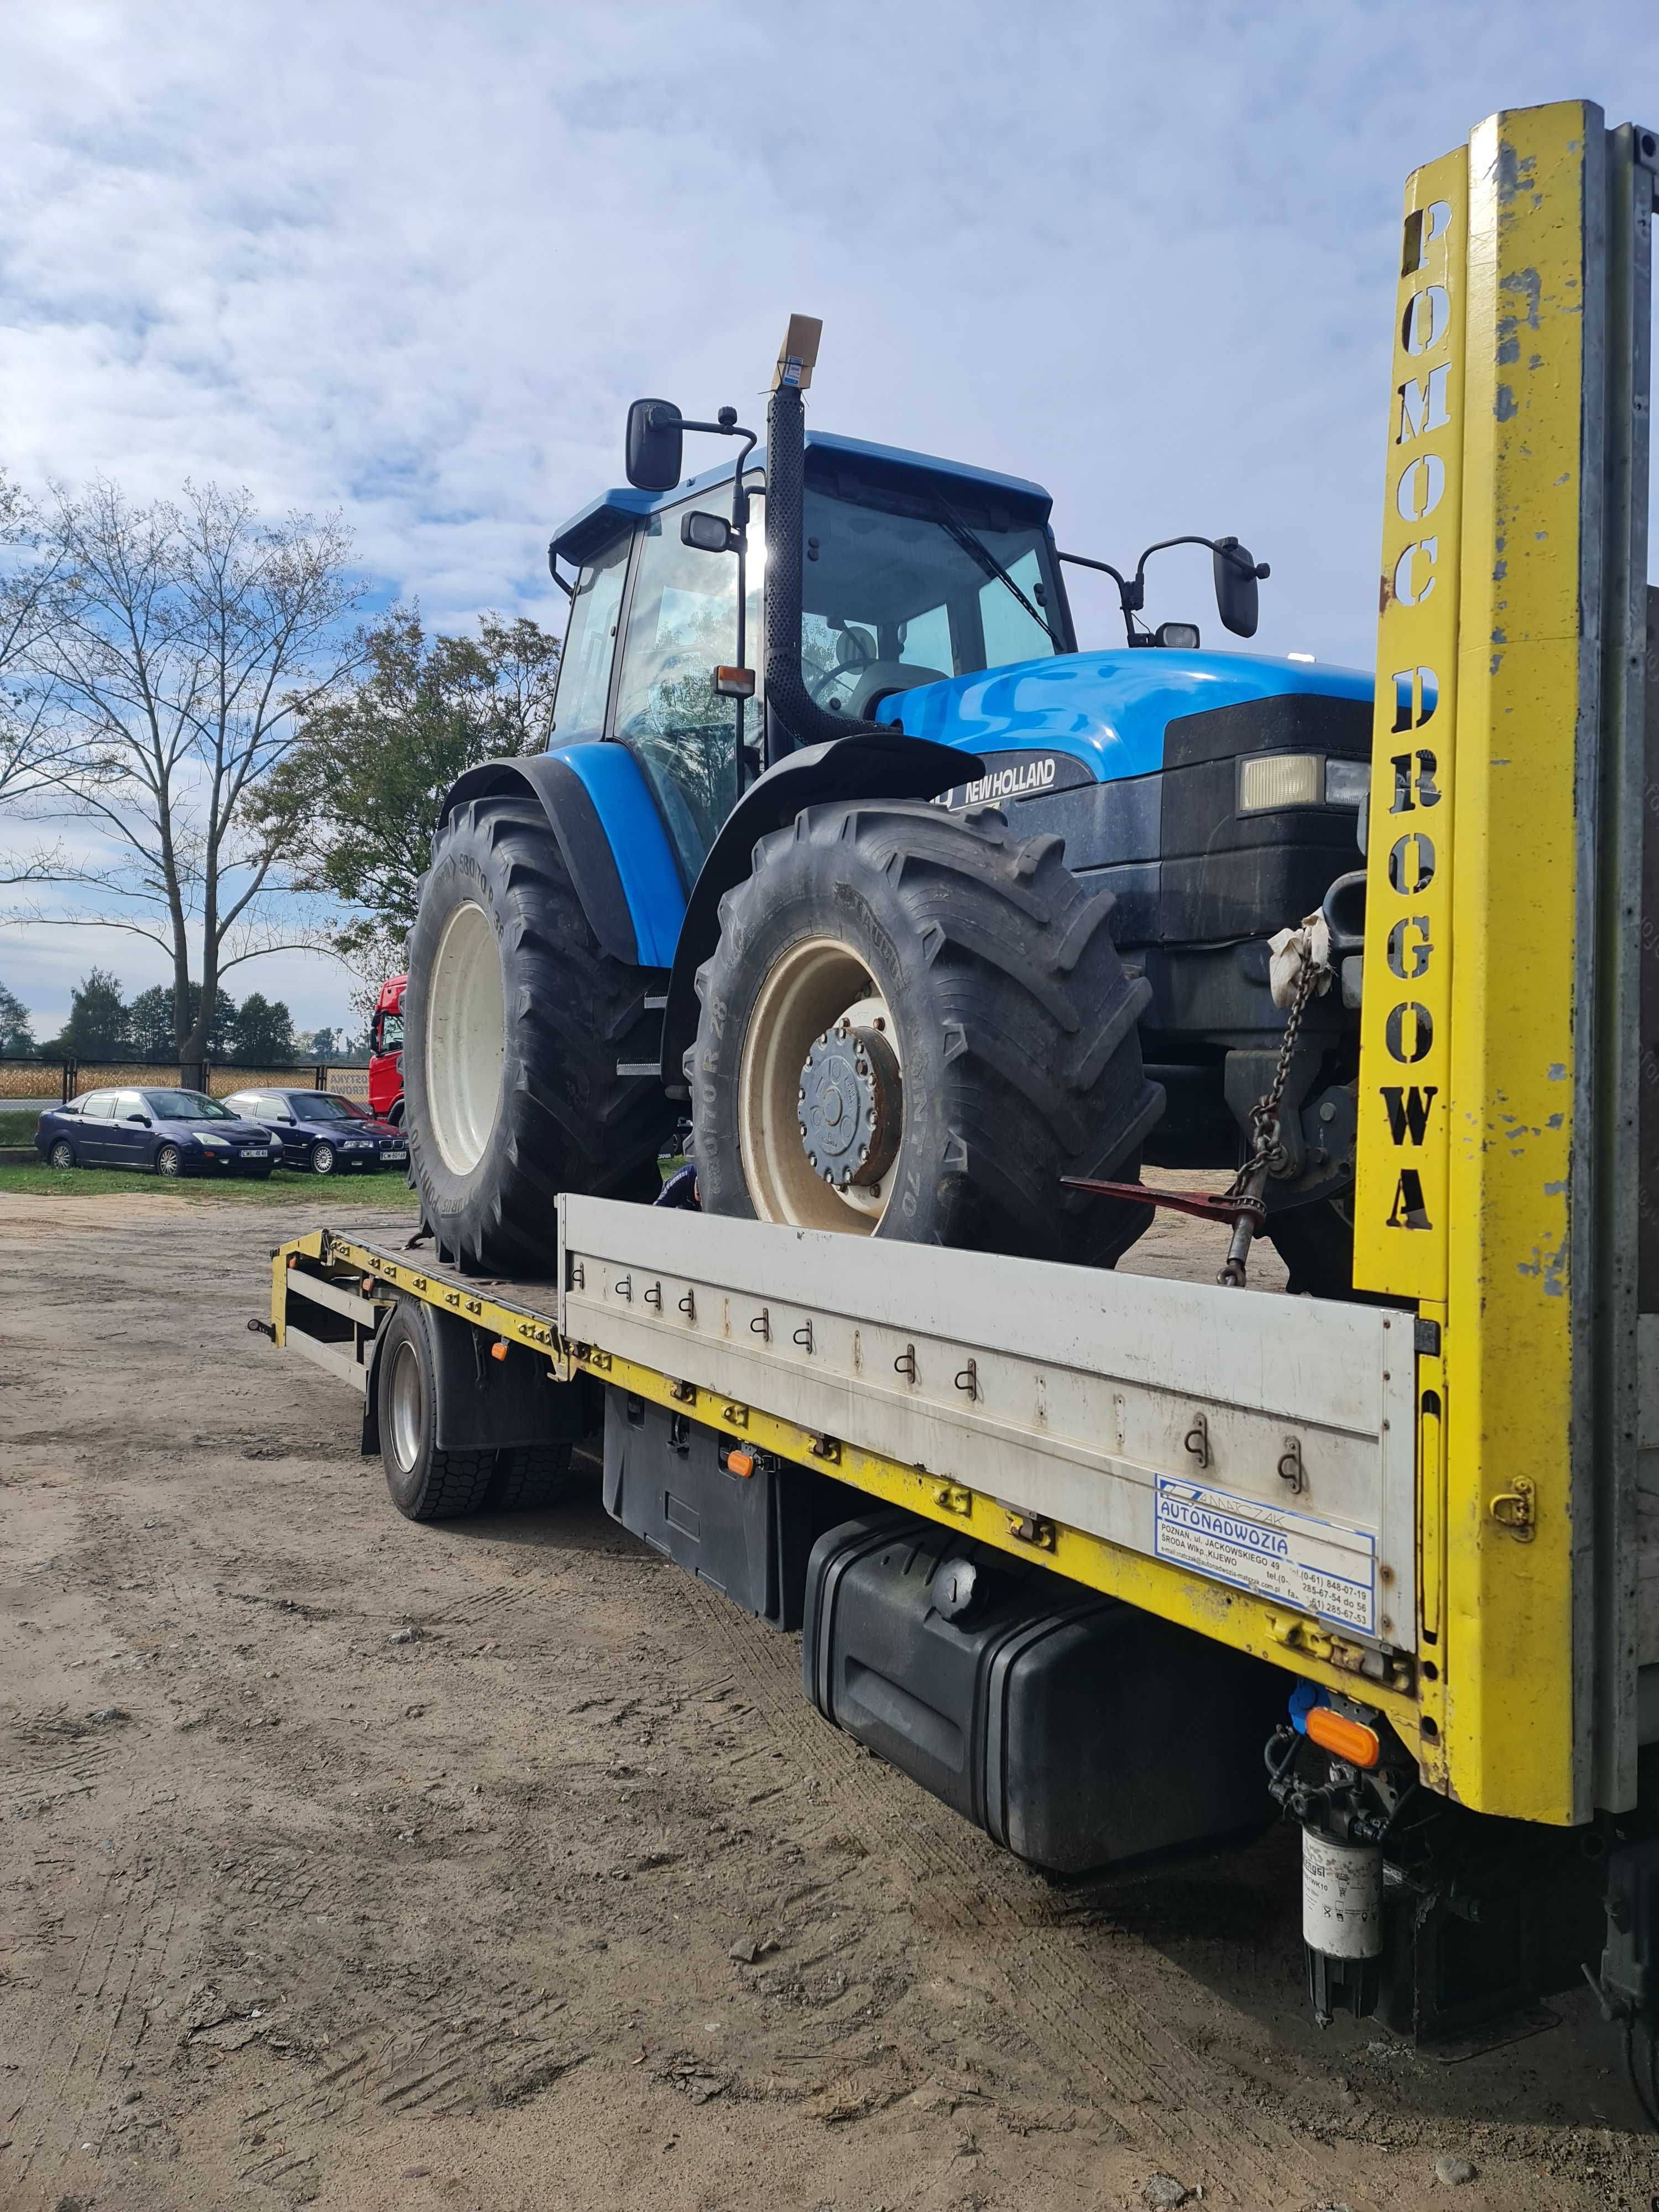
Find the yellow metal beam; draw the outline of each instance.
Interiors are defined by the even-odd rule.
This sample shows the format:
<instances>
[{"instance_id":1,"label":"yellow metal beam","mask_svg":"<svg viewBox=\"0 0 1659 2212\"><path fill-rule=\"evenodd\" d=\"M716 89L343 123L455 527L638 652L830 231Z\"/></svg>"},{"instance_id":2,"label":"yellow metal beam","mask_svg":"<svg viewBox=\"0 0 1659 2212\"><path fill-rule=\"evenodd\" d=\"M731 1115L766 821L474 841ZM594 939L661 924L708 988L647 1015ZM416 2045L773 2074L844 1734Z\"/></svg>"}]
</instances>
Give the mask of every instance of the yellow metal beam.
<instances>
[{"instance_id":1,"label":"yellow metal beam","mask_svg":"<svg viewBox=\"0 0 1659 2212\"><path fill-rule=\"evenodd\" d=\"M1576 1570L1586 1540L1572 1498L1574 1366L1571 1219L1582 848L1579 841L1586 359L1586 228L1595 215L1588 151L1604 137L1599 111L1578 101L1497 114L1471 138L1463 550L1453 842L1449 1202L1446 1323L1445 1745L1452 1790L1472 1807L1558 1824L1589 1815L1588 1721L1575 1639Z\"/></svg>"}]
</instances>

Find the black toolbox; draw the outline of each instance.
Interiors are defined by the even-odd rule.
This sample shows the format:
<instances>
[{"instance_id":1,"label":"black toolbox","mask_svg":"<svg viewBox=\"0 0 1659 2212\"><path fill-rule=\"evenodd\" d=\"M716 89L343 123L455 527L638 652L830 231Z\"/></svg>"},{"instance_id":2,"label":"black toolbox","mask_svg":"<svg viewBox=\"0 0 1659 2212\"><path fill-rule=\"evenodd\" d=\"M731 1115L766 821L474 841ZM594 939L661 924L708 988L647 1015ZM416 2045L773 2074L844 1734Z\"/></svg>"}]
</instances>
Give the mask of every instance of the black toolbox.
<instances>
[{"instance_id":1,"label":"black toolbox","mask_svg":"<svg viewBox=\"0 0 1659 2212\"><path fill-rule=\"evenodd\" d=\"M804 1468L786 1467L701 1424L613 1386L606 1388L603 1486L605 1510L625 1527L751 1613L785 1630L799 1626L808 1557L820 1532L846 1514L859 1493ZM727 1463L734 1450L750 1464L745 1474L732 1472Z\"/></svg>"},{"instance_id":2,"label":"black toolbox","mask_svg":"<svg viewBox=\"0 0 1659 2212\"><path fill-rule=\"evenodd\" d=\"M1074 1874L1240 1832L1272 1817L1262 1758L1266 1739L1284 1714L1289 1679L1276 1668L941 1527L897 1513L866 1516L827 1531L816 1544L808 1566L802 1650L804 1689L817 1710L1027 1861L1054 1873Z\"/></svg>"}]
</instances>

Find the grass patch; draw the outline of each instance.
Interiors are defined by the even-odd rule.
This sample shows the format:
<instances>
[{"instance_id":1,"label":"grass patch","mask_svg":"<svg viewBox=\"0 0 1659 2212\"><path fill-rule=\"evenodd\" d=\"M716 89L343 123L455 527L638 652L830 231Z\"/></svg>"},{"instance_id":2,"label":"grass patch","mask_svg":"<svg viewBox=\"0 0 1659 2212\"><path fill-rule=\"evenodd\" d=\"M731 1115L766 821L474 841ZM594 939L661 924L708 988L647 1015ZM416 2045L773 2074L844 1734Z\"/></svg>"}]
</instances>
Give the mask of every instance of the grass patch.
<instances>
[{"instance_id":1,"label":"grass patch","mask_svg":"<svg viewBox=\"0 0 1659 2212\"><path fill-rule=\"evenodd\" d=\"M124 1193L177 1194L204 1203L289 1204L309 1206L343 1204L350 1209L417 1212L417 1200L399 1173L393 1170L325 1178L278 1170L268 1178L183 1176L171 1181L156 1176L95 1168L60 1170L45 1164L0 1164L0 1200L10 1194L92 1199Z\"/></svg>"},{"instance_id":2,"label":"grass patch","mask_svg":"<svg viewBox=\"0 0 1659 2212\"><path fill-rule=\"evenodd\" d=\"M53 1102L41 1102L26 1106L0 1105L0 1146L15 1146L31 1144L34 1141L40 1112Z\"/></svg>"}]
</instances>

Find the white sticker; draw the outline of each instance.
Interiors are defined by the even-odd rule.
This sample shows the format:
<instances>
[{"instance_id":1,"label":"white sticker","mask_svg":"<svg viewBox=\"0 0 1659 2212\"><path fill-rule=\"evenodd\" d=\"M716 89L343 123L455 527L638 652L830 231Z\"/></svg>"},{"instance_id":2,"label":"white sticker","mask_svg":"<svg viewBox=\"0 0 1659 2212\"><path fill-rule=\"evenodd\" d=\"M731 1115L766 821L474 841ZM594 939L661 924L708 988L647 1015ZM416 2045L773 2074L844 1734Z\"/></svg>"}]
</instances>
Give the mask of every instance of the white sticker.
<instances>
[{"instance_id":1,"label":"white sticker","mask_svg":"<svg viewBox=\"0 0 1659 2212\"><path fill-rule=\"evenodd\" d=\"M1376 1539L1363 1531L1176 1478L1159 1476L1157 1481L1155 1555L1365 1633L1374 1632L1376 1606Z\"/></svg>"}]
</instances>

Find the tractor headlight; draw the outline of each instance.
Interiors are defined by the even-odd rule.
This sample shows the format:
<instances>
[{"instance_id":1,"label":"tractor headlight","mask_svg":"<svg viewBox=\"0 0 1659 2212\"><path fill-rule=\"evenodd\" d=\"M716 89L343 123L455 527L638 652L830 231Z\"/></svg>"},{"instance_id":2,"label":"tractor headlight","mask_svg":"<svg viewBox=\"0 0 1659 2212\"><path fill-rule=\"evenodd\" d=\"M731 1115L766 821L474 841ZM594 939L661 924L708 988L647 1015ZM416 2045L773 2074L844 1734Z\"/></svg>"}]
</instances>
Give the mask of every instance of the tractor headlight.
<instances>
[{"instance_id":1,"label":"tractor headlight","mask_svg":"<svg viewBox=\"0 0 1659 2212\"><path fill-rule=\"evenodd\" d=\"M1239 760L1237 811L1243 813L1319 805L1324 802L1326 763L1322 756L1310 754L1249 756Z\"/></svg>"},{"instance_id":2,"label":"tractor headlight","mask_svg":"<svg viewBox=\"0 0 1659 2212\"><path fill-rule=\"evenodd\" d=\"M1328 759L1325 771L1325 802L1330 805L1363 809L1368 803L1370 772L1370 762L1360 760Z\"/></svg>"}]
</instances>

